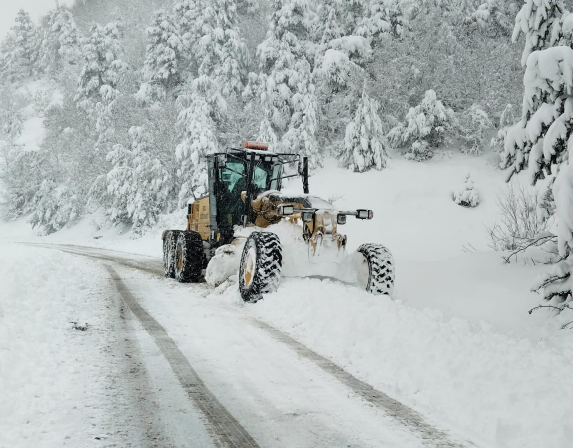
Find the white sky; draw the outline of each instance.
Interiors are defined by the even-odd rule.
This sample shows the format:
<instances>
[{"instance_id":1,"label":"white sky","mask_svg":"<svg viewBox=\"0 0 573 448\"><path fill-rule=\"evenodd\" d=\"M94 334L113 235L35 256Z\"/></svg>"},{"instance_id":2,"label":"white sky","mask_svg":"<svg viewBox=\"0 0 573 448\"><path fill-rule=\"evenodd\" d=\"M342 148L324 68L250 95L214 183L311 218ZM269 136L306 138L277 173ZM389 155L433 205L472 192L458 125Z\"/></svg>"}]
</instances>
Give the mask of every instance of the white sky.
<instances>
[{"instance_id":1,"label":"white sky","mask_svg":"<svg viewBox=\"0 0 573 448\"><path fill-rule=\"evenodd\" d=\"M14 20L18 11L22 8L30 14L35 23L38 23L40 17L49 10L55 8L55 0L0 0L0 41L4 39L5 36L14 24ZM60 0L60 4L67 5L72 5L75 0Z\"/></svg>"}]
</instances>

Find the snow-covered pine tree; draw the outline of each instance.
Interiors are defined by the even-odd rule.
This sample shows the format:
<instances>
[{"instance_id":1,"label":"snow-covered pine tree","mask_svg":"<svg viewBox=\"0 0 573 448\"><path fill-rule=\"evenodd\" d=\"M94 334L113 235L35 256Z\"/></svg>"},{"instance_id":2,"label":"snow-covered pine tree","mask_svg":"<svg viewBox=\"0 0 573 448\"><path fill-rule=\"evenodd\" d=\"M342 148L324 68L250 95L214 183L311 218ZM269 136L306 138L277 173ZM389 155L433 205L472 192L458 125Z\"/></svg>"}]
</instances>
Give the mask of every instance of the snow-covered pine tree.
<instances>
[{"instance_id":1,"label":"snow-covered pine tree","mask_svg":"<svg viewBox=\"0 0 573 448\"><path fill-rule=\"evenodd\" d=\"M131 150L127 150L120 144L114 146L113 150L109 152L107 158L112 164L112 168L107 175L107 192L109 197L107 213L114 224L125 223L130 223L135 235L140 235L148 229L155 225L161 212L165 210L170 192L170 176L159 160L150 154L150 137L144 127L131 127L128 132L131 139Z\"/></svg>"},{"instance_id":2,"label":"snow-covered pine tree","mask_svg":"<svg viewBox=\"0 0 573 448\"><path fill-rule=\"evenodd\" d=\"M209 75L220 87L221 92L224 97L237 96L241 94L247 78L248 51L245 43L240 36L237 18L237 7L234 0L216 0L203 10L204 23L198 49L198 57L201 61L198 71L200 75Z\"/></svg>"},{"instance_id":3,"label":"snow-covered pine tree","mask_svg":"<svg viewBox=\"0 0 573 448\"><path fill-rule=\"evenodd\" d=\"M59 72L67 65L76 63L80 58L80 45L82 37L81 33L77 27L73 16L70 10L66 6L58 5L55 9L48 12L41 22L41 41L39 63L40 68L45 72L52 74Z\"/></svg>"},{"instance_id":4,"label":"snow-covered pine tree","mask_svg":"<svg viewBox=\"0 0 573 448\"><path fill-rule=\"evenodd\" d=\"M365 17L368 6L368 2L364 0L325 0L323 3L325 11L321 12L319 5L318 14L319 21L322 21L322 26L319 22L318 24L321 36L323 33L324 20L329 16L331 11L334 10L337 18L337 27L339 27L340 35L353 35L364 17Z\"/></svg>"},{"instance_id":5,"label":"snow-covered pine tree","mask_svg":"<svg viewBox=\"0 0 573 448\"><path fill-rule=\"evenodd\" d=\"M178 118L178 124L183 134L183 140L176 146L176 157L178 161L177 175L181 186L179 190L179 207L185 207L190 199L199 197L207 191L207 171L206 156L217 151L219 147L217 135L217 122L226 111L227 106L216 85L208 76L203 75L193 81L188 92L181 95L177 101L181 111Z\"/></svg>"},{"instance_id":6,"label":"snow-covered pine tree","mask_svg":"<svg viewBox=\"0 0 573 448\"><path fill-rule=\"evenodd\" d=\"M491 139L490 146L499 152L503 151L505 139L510 129L515 126L516 120L513 106L509 103L504 109L501 114L499 120L498 131L495 137Z\"/></svg>"},{"instance_id":7,"label":"snow-covered pine tree","mask_svg":"<svg viewBox=\"0 0 573 448\"><path fill-rule=\"evenodd\" d=\"M562 165L553 185L552 192L554 199L557 225L558 249L562 260L558 262L546 273L541 275L532 289L542 293L545 300L549 302L551 306L556 306L562 309L566 306L570 307L573 299L573 155L573 138L568 140L568 160Z\"/></svg>"},{"instance_id":8,"label":"snow-covered pine tree","mask_svg":"<svg viewBox=\"0 0 573 448\"><path fill-rule=\"evenodd\" d=\"M511 37L514 27L518 4L513 0L487 0L479 5L477 9L470 14L465 20L465 24L474 24L479 30L491 30L494 35Z\"/></svg>"},{"instance_id":9,"label":"snow-covered pine tree","mask_svg":"<svg viewBox=\"0 0 573 448\"><path fill-rule=\"evenodd\" d=\"M135 173L136 181L133 198L128 205L128 212L130 213L134 232L137 235L154 226L157 222L160 214L166 210L171 192L171 181L169 173L164 167L159 159L151 156L151 144L150 137L144 127L133 127L128 131L132 141L133 166Z\"/></svg>"},{"instance_id":10,"label":"snow-covered pine tree","mask_svg":"<svg viewBox=\"0 0 573 448\"><path fill-rule=\"evenodd\" d=\"M104 93L101 88L106 85L113 89L117 88L128 67L127 63L122 60L122 49L120 41L120 29L116 23L112 22L104 26L97 24L91 27L90 34L84 41L82 48L84 63L80 75L75 100L80 106L87 101L97 102L102 100Z\"/></svg>"},{"instance_id":11,"label":"snow-covered pine tree","mask_svg":"<svg viewBox=\"0 0 573 448\"><path fill-rule=\"evenodd\" d=\"M201 61L197 61L197 54L199 50L199 42L202 35L203 37L203 27L206 21L205 12L210 4L204 0L184 0L174 4L172 17L174 24L178 30L182 45L182 51L181 72L186 71L196 75L197 68Z\"/></svg>"},{"instance_id":12,"label":"snow-covered pine tree","mask_svg":"<svg viewBox=\"0 0 573 448\"><path fill-rule=\"evenodd\" d=\"M84 64L79 77L77 90L74 100L78 106L95 119L98 138L97 148L107 145L113 133L112 118L114 103L119 93L117 89L124 75L128 69L128 65L122 59L122 48L119 40L121 31L120 23L111 22L104 26L97 24L91 28L90 36L84 40L82 49L84 60Z\"/></svg>"},{"instance_id":13,"label":"snow-covered pine tree","mask_svg":"<svg viewBox=\"0 0 573 448\"><path fill-rule=\"evenodd\" d=\"M293 113L288 130L283 137L283 145L289 151L295 152L307 157L311 168L315 168L321 165L319 150L316 138L318 126L317 108L318 108L314 85L311 81L310 64L305 60L301 60L296 62L294 69L299 73L299 78L296 83L297 88L292 100Z\"/></svg>"},{"instance_id":14,"label":"snow-covered pine tree","mask_svg":"<svg viewBox=\"0 0 573 448\"><path fill-rule=\"evenodd\" d=\"M557 217L559 251L564 260L559 263L537 283L536 288L542 290L546 300L555 299L556 303L571 300L572 288L573 258L571 249L573 236L573 199L571 183L571 152L573 145L573 51L568 45L542 49L553 42L558 42L566 35L563 31L564 18L559 16L563 11L563 3L551 0L547 0L538 5L528 0L518 15L514 36L523 31L526 35L524 55L526 59L524 79L524 92L522 118L508 133L501 159L501 166L510 169L509 178L514 174L526 169L531 183L535 185L540 179L544 180L539 196L538 214L546 219L553 211ZM559 28L553 34L551 24Z\"/></svg>"},{"instance_id":15,"label":"snow-covered pine tree","mask_svg":"<svg viewBox=\"0 0 573 448\"><path fill-rule=\"evenodd\" d=\"M10 63L6 68L6 75L12 83L25 77L33 76L38 70L39 47L41 42L37 27L33 22L29 14L21 8L17 14L15 21L15 25L11 28L12 36L11 42L13 45L12 54L10 58Z\"/></svg>"},{"instance_id":16,"label":"snow-covered pine tree","mask_svg":"<svg viewBox=\"0 0 573 448\"><path fill-rule=\"evenodd\" d=\"M43 181L35 197L35 201L33 207L33 212L29 221L33 227L41 227L41 234L50 234L62 229L67 225L72 223L81 215L81 207L78 201L77 195L66 185L60 185L52 179L48 178Z\"/></svg>"},{"instance_id":17,"label":"snow-covered pine tree","mask_svg":"<svg viewBox=\"0 0 573 448\"><path fill-rule=\"evenodd\" d=\"M565 11L561 17L557 20L553 22L551 38L550 43L551 46L568 46L573 48L573 12Z\"/></svg>"},{"instance_id":18,"label":"snow-covered pine tree","mask_svg":"<svg viewBox=\"0 0 573 448\"><path fill-rule=\"evenodd\" d=\"M108 153L106 157L110 163L112 168L107 174L107 194L108 196L106 212L112 223L116 225L129 222L129 218L128 207L133 195L133 190L135 187L135 174L133 168L133 154L121 144L116 144Z\"/></svg>"},{"instance_id":19,"label":"snow-covered pine tree","mask_svg":"<svg viewBox=\"0 0 573 448\"><path fill-rule=\"evenodd\" d=\"M191 199L196 199L206 192L208 183L206 156L217 151L219 147L216 135L215 125L209 114L210 108L206 101L201 97L197 97L192 106L182 110L179 116L179 123L184 133L184 140L176 147L176 156L179 161L179 168L177 173L181 182L181 187L179 193L179 207L185 207Z\"/></svg>"},{"instance_id":20,"label":"snow-covered pine tree","mask_svg":"<svg viewBox=\"0 0 573 448\"><path fill-rule=\"evenodd\" d=\"M402 37L406 20L402 5L400 0L373 0L368 7L365 15L360 22L356 30L356 34L366 37L371 41L373 46L378 46L381 42L382 36L389 35L398 38Z\"/></svg>"},{"instance_id":21,"label":"snow-covered pine tree","mask_svg":"<svg viewBox=\"0 0 573 448\"><path fill-rule=\"evenodd\" d=\"M346 129L346 134L344 142L344 150L341 161L342 165L351 169L356 172L363 172L373 168L380 170L386 167L388 158L386 146L387 145L381 120L378 114L378 105L377 101L369 97L364 89L361 99L358 104L354 118L348 125Z\"/></svg>"},{"instance_id":22,"label":"snow-covered pine tree","mask_svg":"<svg viewBox=\"0 0 573 448\"><path fill-rule=\"evenodd\" d=\"M423 100L418 106L411 108L406 116L405 121L392 129L388 135L389 140L396 146L406 148L406 158L417 160L423 160L433 156L434 149L438 147L444 140L448 130L451 128L455 121L455 116L453 110L445 106L437 97L435 91L431 90L426 92Z\"/></svg>"},{"instance_id":23,"label":"snow-covered pine tree","mask_svg":"<svg viewBox=\"0 0 573 448\"><path fill-rule=\"evenodd\" d=\"M258 46L257 52L262 73L259 77L261 102L267 119L272 126L272 132L280 138L285 131L283 144L289 147L289 150L299 151L308 157L312 167L316 167L319 162L315 133L317 126L317 108L315 91L309 59L315 59L312 54L308 54L303 44L309 36L306 19L310 13L310 6L307 0L275 0L273 13L265 41Z\"/></svg>"},{"instance_id":24,"label":"snow-covered pine tree","mask_svg":"<svg viewBox=\"0 0 573 448\"><path fill-rule=\"evenodd\" d=\"M479 104L473 104L464 114L461 120L462 124L461 128L463 143L462 152L478 155L481 153L486 144L486 138L494 126L487 113Z\"/></svg>"},{"instance_id":25,"label":"snow-covered pine tree","mask_svg":"<svg viewBox=\"0 0 573 448\"><path fill-rule=\"evenodd\" d=\"M138 99L144 103L163 100L180 84L182 76L180 66L181 54L183 46L178 30L172 18L163 10L157 10L154 16L153 25L146 29L148 41L144 63L142 70L143 82L137 95Z\"/></svg>"},{"instance_id":26,"label":"snow-covered pine tree","mask_svg":"<svg viewBox=\"0 0 573 448\"><path fill-rule=\"evenodd\" d=\"M525 44L521 62L522 66L525 67L529 56L532 52L546 48L550 42L552 31L552 26L557 19L562 15L565 9L563 0L526 0L516 18L512 39L515 43L522 32L525 36Z\"/></svg>"},{"instance_id":27,"label":"snow-covered pine tree","mask_svg":"<svg viewBox=\"0 0 573 448\"><path fill-rule=\"evenodd\" d=\"M466 207L473 208L480 204L480 199L479 194L475 188L474 183L469 173L468 173L466 177L465 181L462 187L452 193L452 198L455 203L461 206Z\"/></svg>"},{"instance_id":28,"label":"snow-covered pine tree","mask_svg":"<svg viewBox=\"0 0 573 448\"><path fill-rule=\"evenodd\" d=\"M265 142L269 144L269 151L273 151L277 148L278 144L278 139L276 135L273 130L272 126L268 119L265 118L261 121L259 129L259 133L256 141Z\"/></svg>"}]
</instances>

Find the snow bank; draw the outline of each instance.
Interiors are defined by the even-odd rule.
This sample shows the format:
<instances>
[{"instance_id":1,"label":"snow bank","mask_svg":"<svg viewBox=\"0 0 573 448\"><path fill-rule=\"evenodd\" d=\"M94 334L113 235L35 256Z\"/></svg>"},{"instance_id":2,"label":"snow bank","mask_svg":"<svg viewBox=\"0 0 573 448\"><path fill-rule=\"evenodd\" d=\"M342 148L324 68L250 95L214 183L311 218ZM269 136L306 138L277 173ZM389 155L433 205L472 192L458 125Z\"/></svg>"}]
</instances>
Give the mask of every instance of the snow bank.
<instances>
[{"instance_id":1,"label":"snow bank","mask_svg":"<svg viewBox=\"0 0 573 448\"><path fill-rule=\"evenodd\" d=\"M410 308L400 301L370 295L355 288L327 280L307 279L285 279L278 292L268 295L254 306L248 308L249 312L290 334L321 354L331 358L349 372L419 410L443 427L452 427L478 444L520 448L569 448L573 433L573 382L566 380L573 376L572 332L555 331L542 340L497 331L485 321L474 323L458 317L446 318L440 310ZM240 305L240 298L235 288L231 288L219 299Z\"/></svg>"},{"instance_id":2,"label":"snow bank","mask_svg":"<svg viewBox=\"0 0 573 448\"><path fill-rule=\"evenodd\" d=\"M89 286L94 284L93 273L73 258L57 252L17 245L1 244L0 252L0 447L15 448L70 446L86 446L93 441L96 420L88 421L85 409L85 402L90 401L83 390L89 384L92 396L98 392L92 381L87 381L85 372L94 361L93 357L84 358L91 353L99 351L99 347L80 347L87 333L73 329L71 322L85 323L92 307Z\"/></svg>"}]
</instances>

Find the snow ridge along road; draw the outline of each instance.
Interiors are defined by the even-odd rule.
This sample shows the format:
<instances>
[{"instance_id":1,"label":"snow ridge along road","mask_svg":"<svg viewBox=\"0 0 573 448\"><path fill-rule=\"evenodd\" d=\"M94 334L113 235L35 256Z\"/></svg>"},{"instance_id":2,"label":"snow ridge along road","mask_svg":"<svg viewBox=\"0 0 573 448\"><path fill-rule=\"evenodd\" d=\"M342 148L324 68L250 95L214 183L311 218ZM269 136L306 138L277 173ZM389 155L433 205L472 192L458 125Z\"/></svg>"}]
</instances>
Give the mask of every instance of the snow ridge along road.
<instances>
[{"instance_id":1,"label":"snow ridge along road","mask_svg":"<svg viewBox=\"0 0 573 448\"><path fill-rule=\"evenodd\" d=\"M163 328L148 312L144 310L115 270L106 263L106 267L118 291L135 316L139 319L145 329L153 338L170 365L188 395L205 416L208 423L208 429L220 447L259 447L257 443L205 385L188 360ZM243 318L243 322L263 331L276 340L329 375L359 397L382 411L397 422L421 438L421 443L425 446L445 448L461 448L475 445L460 441L446 432L427 422L423 416L417 412L353 376L331 361L315 352L281 331L253 317ZM163 272L161 261L151 258L145 259L111 251L85 247L60 245L41 245L46 248L59 249L69 253L118 264L125 267L161 276Z\"/></svg>"},{"instance_id":2,"label":"snow ridge along road","mask_svg":"<svg viewBox=\"0 0 573 448\"><path fill-rule=\"evenodd\" d=\"M123 299L133 313L140 321L145 329L153 338L170 365L186 392L206 418L209 424L208 430L214 438L215 443L222 448L260 448L255 441L239 423L219 402L199 377L187 359L161 325L139 305L117 273L111 266L105 265Z\"/></svg>"},{"instance_id":3,"label":"snow ridge along road","mask_svg":"<svg viewBox=\"0 0 573 448\"><path fill-rule=\"evenodd\" d=\"M335 378L362 398L370 403L383 410L390 416L407 426L411 430L419 434L428 446L444 448L464 448L469 445L452 441L448 434L426 422L422 416L414 410L392 398L353 376L328 359L316 353L283 332L257 319L252 318L248 321L253 325L264 330L277 340L285 344L302 357L307 359Z\"/></svg>"}]
</instances>

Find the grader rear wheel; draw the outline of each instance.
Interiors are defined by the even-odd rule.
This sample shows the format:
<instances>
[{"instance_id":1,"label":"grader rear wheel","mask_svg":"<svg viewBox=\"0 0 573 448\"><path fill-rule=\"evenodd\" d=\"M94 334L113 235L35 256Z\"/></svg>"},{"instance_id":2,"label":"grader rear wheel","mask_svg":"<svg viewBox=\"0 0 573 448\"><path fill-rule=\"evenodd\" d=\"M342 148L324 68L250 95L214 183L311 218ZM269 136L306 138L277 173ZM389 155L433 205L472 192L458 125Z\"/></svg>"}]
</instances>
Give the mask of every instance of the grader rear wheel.
<instances>
[{"instance_id":1,"label":"grader rear wheel","mask_svg":"<svg viewBox=\"0 0 573 448\"><path fill-rule=\"evenodd\" d=\"M202 277L202 270L205 256L203 242L199 233L191 231L186 231L179 234L177 240L175 253L176 257L175 268L175 278L180 282L199 282Z\"/></svg>"},{"instance_id":2,"label":"grader rear wheel","mask_svg":"<svg viewBox=\"0 0 573 448\"><path fill-rule=\"evenodd\" d=\"M280 282L282 263L282 248L279 238L276 234L267 232L254 232L248 237L243 250L239 271L239 287L241 295L244 301L249 302L255 302L261 299L264 293L272 292L276 290Z\"/></svg>"}]
</instances>

